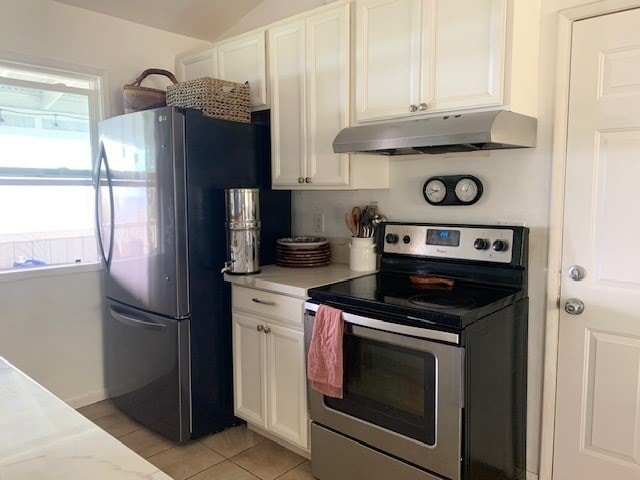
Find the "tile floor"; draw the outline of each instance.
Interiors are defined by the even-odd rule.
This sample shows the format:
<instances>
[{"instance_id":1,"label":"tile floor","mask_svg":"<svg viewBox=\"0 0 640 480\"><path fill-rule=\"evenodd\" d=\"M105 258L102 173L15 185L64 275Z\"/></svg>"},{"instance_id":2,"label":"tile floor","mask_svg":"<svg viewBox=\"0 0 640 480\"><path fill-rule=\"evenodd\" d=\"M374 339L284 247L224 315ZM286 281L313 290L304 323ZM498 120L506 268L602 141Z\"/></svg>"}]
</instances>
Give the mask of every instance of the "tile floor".
<instances>
[{"instance_id":1,"label":"tile floor","mask_svg":"<svg viewBox=\"0 0 640 480\"><path fill-rule=\"evenodd\" d=\"M176 480L276 480L313 480L310 470L310 462L302 457L250 430L244 425L182 444L177 444L153 432L135 421L116 408L110 400L106 400L78 409L79 412Z\"/></svg>"}]
</instances>

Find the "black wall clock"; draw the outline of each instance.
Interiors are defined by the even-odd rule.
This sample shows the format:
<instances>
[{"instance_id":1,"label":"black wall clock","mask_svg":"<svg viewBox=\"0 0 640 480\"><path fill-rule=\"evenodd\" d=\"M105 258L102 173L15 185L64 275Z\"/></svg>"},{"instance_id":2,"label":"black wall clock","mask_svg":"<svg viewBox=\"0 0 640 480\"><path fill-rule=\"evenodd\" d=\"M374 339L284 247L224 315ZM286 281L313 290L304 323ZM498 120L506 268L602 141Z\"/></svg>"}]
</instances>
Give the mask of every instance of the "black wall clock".
<instances>
[{"instance_id":1,"label":"black wall clock","mask_svg":"<svg viewBox=\"0 0 640 480\"><path fill-rule=\"evenodd\" d=\"M423 184L423 195L425 199L429 204L438 206L463 205L471 205L477 202L483 194L483 187L482 183L477 177L470 175L450 175L448 176L437 176L431 177Z\"/></svg>"}]
</instances>

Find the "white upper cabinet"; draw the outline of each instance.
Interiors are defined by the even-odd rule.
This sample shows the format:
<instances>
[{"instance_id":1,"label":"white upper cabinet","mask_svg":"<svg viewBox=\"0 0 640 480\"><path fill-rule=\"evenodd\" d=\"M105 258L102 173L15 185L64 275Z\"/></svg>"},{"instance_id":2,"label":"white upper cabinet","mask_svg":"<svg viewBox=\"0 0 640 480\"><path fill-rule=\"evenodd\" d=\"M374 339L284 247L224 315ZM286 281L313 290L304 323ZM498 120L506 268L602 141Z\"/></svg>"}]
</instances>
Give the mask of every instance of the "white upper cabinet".
<instances>
[{"instance_id":1,"label":"white upper cabinet","mask_svg":"<svg viewBox=\"0 0 640 480\"><path fill-rule=\"evenodd\" d=\"M495 105L500 105L503 91L501 87L504 76L504 52L506 28L506 0L435 0L425 9L424 22L430 21L429 26L423 30L423 77L430 80L421 83L421 103L425 103L430 111L443 111Z\"/></svg>"},{"instance_id":2,"label":"white upper cabinet","mask_svg":"<svg viewBox=\"0 0 640 480\"><path fill-rule=\"evenodd\" d=\"M293 188L312 188L338 186L347 186L349 182L349 155L333 153L332 142L339 131L348 125L349 85L349 4L337 8L269 29L269 64L271 91L272 164L272 178L274 187Z\"/></svg>"},{"instance_id":3,"label":"white upper cabinet","mask_svg":"<svg viewBox=\"0 0 640 480\"><path fill-rule=\"evenodd\" d=\"M268 108L267 83L265 61L266 56L265 41L265 32L262 30L248 35L233 38L217 43L214 47L200 52L176 56L176 70L177 78L181 81L186 81L204 77L211 77L241 83L250 82L250 99L252 110L259 110Z\"/></svg>"},{"instance_id":4,"label":"white upper cabinet","mask_svg":"<svg viewBox=\"0 0 640 480\"><path fill-rule=\"evenodd\" d=\"M421 0L364 0L356 3L356 120L367 120L408 114L410 106L419 103L421 54L420 49L421 29Z\"/></svg>"},{"instance_id":5,"label":"white upper cabinet","mask_svg":"<svg viewBox=\"0 0 640 480\"><path fill-rule=\"evenodd\" d=\"M179 81L186 81L204 77L210 77L217 78L217 49L215 47L199 52L190 54L180 55L176 57L176 75Z\"/></svg>"},{"instance_id":6,"label":"white upper cabinet","mask_svg":"<svg viewBox=\"0 0 640 480\"><path fill-rule=\"evenodd\" d=\"M304 21L298 21L269 30L269 63L271 98L272 177L272 184L277 185L296 185L303 182L306 171L306 139L305 48Z\"/></svg>"},{"instance_id":7,"label":"white upper cabinet","mask_svg":"<svg viewBox=\"0 0 640 480\"><path fill-rule=\"evenodd\" d=\"M334 153L332 143L339 131L349 125L350 111L350 3L344 3L336 7L321 8L306 16L301 16L292 21L276 25L269 29L269 68L271 95L272 179L273 188L300 189L333 189L388 188L388 159L376 159L371 162L358 156Z\"/></svg>"},{"instance_id":8,"label":"white upper cabinet","mask_svg":"<svg viewBox=\"0 0 640 480\"><path fill-rule=\"evenodd\" d=\"M251 99L251 105L254 110L268 107L267 94L265 59L266 54L265 45L265 31L260 31L249 35L230 39L217 44L217 66L218 78L239 83L249 82Z\"/></svg>"},{"instance_id":9,"label":"white upper cabinet","mask_svg":"<svg viewBox=\"0 0 640 480\"><path fill-rule=\"evenodd\" d=\"M332 142L339 131L349 125L349 58L349 4L336 9L306 19L306 43L307 151L307 168L305 179L310 178L311 182L326 185L349 185L349 155L333 153Z\"/></svg>"},{"instance_id":10,"label":"white upper cabinet","mask_svg":"<svg viewBox=\"0 0 640 480\"><path fill-rule=\"evenodd\" d=\"M538 45L538 22L530 20L539 18L539 0L356 0L356 122L473 109L504 108L535 116Z\"/></svg>"}]
</instances>

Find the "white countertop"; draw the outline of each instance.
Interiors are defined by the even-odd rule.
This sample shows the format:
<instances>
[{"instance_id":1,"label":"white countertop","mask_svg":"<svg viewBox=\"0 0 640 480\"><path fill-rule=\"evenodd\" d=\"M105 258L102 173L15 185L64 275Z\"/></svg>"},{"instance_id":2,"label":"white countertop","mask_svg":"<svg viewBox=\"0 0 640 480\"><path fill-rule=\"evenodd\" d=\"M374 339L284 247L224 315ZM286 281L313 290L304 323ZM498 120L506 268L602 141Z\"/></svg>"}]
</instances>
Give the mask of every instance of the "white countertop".
<instances>
[{"instance_id":1,"label":"white countertop","mask_svg":"<svg viewBox=\"0 0 640 480\"><path fill-rule=\"evenodd\" d=\"M54 479L131 480L135 479L158 480L172 480L168 476L87 419L0 357L0 479L15 480Z\"/></svg>"},{"instance_id":2,"label":"white countertop","mask_svg":"<svg viewBox=\"0 0 640 480\"><path fill-rule=\"evenodd\" d=\"M308 298L308 289L320 286L338 282L374 273L375 272L359 272L350 270L348 265L336 263L323 267L301 268L289 268L272 265L262 266L260 273L248 275L224 275L225 280L235 285L244 286L302 298Z\"/></svg>"}]
</instances>

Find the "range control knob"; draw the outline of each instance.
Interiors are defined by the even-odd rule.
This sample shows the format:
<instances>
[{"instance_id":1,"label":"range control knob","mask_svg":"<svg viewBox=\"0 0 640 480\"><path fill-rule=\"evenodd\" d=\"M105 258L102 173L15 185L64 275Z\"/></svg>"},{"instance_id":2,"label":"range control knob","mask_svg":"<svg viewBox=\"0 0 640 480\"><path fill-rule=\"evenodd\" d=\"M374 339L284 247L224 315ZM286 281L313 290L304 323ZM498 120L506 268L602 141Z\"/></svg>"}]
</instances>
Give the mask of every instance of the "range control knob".
<instances>
[{"instance_id":1,"label":"range control knob","mask_svg":"<svg viewBox=\"0 0 640 480\"><path fill-rule=\"evenodd\" d=\"M386 243L393 244L397 243L398 239L398 236L395 234L390 233L386 235L385 238Z\"/></svg>"},{"instance_id":2,"label":"range control knob","mask_svg":"<svg viewBox=\"0 0 640 480\"><path fill-rule=\"evenodd\" d=\"M409 235L405 235L403 238L403 243L405 244L409 244L411 240L411 237Z\"/></svg>"},{"instance_id":3,"label":"range control knob","mask_svg":"<svg viewBox=\"0 0 640 480\"><path fill-rule=\"evenodd\" d=\"M484 250L488 248L489 247L489 243L486 239L478 238L474 241L473 247L477 250Z\"/></svg>"},{"instance_id":4,"label":"range control knob","mask_svg":"<svg viewBox=\"0 0 640 480\"><path fill-rule=\"evenodd\" d=\"M509 248L508 247L507 243L502 240L495 240L492 245L492 249L497 252L505 251Z\"/></svg>"}]
</instances>

